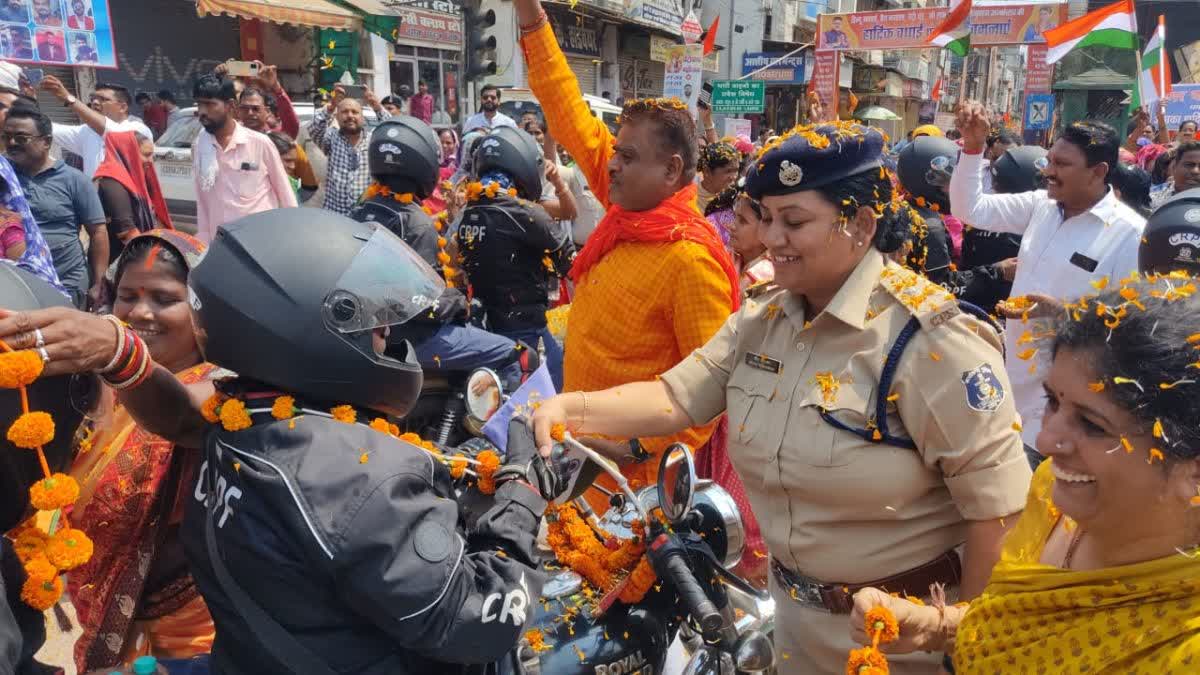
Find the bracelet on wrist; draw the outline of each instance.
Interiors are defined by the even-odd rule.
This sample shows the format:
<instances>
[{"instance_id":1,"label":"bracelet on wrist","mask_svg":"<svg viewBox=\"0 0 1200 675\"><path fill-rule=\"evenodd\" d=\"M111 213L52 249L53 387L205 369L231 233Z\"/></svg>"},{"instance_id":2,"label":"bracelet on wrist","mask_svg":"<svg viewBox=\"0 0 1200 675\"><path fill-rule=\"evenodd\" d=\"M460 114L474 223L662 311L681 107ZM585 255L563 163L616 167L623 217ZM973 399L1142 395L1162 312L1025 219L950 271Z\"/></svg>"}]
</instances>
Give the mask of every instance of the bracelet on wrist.
<instances>
[{"instance_id":1,"label":"bracelet on wrist","mask_svg":"<svg viewBox=\"0 0 1200 675\"><path fill-rule=\"evenodd\" d=\"M547 14L544 9L539 9L538 15L532 23L528 24L520 24L519 27L521 34L526 34L531 33L542 27L548 20Z\"/></svg>"},{"instance_id":2,"label":"bracelet on wrist","mask_svg":"<svg viewBox=\"0 0 1200 675\"><path fill-rule=\"evenodd\" d=\"M125 354L126 346L125 331L125 327L119 319L111 314L106 314L101 317L108 321L114 326L117 336L117 346L112 358L107 364L98 370L99 373L107 373L115 370Z\"/></svg>"}]
</instances>

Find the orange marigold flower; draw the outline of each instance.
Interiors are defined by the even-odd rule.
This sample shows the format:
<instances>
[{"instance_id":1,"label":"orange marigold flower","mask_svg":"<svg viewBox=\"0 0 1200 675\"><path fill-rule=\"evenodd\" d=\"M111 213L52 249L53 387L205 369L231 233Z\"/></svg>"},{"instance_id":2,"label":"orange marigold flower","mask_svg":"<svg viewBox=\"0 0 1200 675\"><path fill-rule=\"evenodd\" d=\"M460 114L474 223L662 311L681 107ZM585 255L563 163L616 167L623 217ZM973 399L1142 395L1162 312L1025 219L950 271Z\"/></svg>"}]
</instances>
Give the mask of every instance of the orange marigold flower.
<instances>
[{"instance_id":1,"label":"orange marigold flower","mask_svg":"<svg viewBox=\"0 0 1200 675\"><path fill-rule=\"evenodd\" d=\"M215 393L207 399L202 406L201 413L204 419L209 423L214 424L220 420L218 410L222 402L223 398L220 394Z\"/></svg>"},{"instance_id":2,"label":"orange marigold flower","mask_svg":"<svg viewBox=\"0 0 1200 675\"><path fill-rule=\"evenodd\" d=\"M394 196L395 200L401 203L405 204L409 204L414 201L414 197L412 193L403 193Z\"/></svg>"},{"instance_id":3,"label":"orange marigold flower","mask_svg":"<svg viewBox=\"0 0 1200 675\"><path fill-rule=\"evenodd\" d=\"M449 265L451 261L450 255L444 251L439 251L437 254L437 258L439 262L443 265Z\"/></svg>"},{"instance_id":4,"label":"orange marigold flower","mask_svg":"<svg viewBox=\"0 0 1200 675\"><path fill-rule=\"evenodd\" d=\"M87 562L93 554L93 544L89 537L81 530L73 528L66 528L58 531L48 541L46 547L46 554L49 561L61 571L71 570Z\"/></svg>"},{"instance_id":5,"label":"orange marigold flower","mask_svg":"<svg viewBox=\"0 0 1200 675\"><path fill-rule=\"evenodd\" d=\"M1093 382L1088 385L1089 389L1094 392L1099 393L1104 391L1106 384L1102 381Z\"/></svg>"},{"instance_id":6,"label":"orange marigold flower","mask_svg":"<svg viewBox=\"0 0 1200 675\"><path fill-rule=\"evenodd\" d=\"M484 192L488 198L495 198L500 188L499 184L495 182L490 182L485 188Z\"/></svg>"},{"instance_id":7,"label":"orange marigold flower","mask_svg":"<svg viewBox=\"0 0 1200 675\"><path fill-rule=\"evenodd\" d=\"M463 476L468 464L466 457L460 454L459 454L450 459L450 473L453 479L458 479Z\"/></svg>"},{"instance_id":8,"label":"orange marigold flower","mask_svg":"<svg viewBox=\"0 0 1200 675\"><path fill-rule=\"evenodd\" d=\"M56 473L50 476L37 481L30 487L30 496L31 504L38 510L52 511L72 504L79 498L80 488L76 480L71 476L61 473Z\"/></svg>"},{"instance_id":9,"label":"orange marigold flower","mask_svg":"<svg viewBox=\"0 0 1200 675\"><path fill-rule=\"evenodd\" d=\"M39 556L44 557L45 547L49 537L46 533L35 527L28 527L20 531L13 542L14 550L22 564L27 564Z\"/></svg>"},{"instance_id":10,"label":"orange marigold flower","mask_svg":"<svg viewBox=\"0 0 1200 675\"><path fill-rule=\"evenodd\" d=\"M515 188L510 188L507 190L507 194L511 197L517 197L518 193L517 189Z\"/></svg>"},{"instance_id":11,"label":"orange marigold flower","mask_svg":"<svg viewBox=\"0 0 1200 675\"><path fill-rule=\"evenodd\" d=\"M0 388L13 389L31 384L40 376L44 367L44 363L39 355L31 350L16 351L0 353Z\"/></svg>"},{"instance_id":12,"label":"orange marigold flower","mask_svg":"<svg viewBox=\"0 0 1200 675\"><path fill-rule=\"evenodd\" d=\"M276 398L272 406L271 413L274 418L278 420L282 420L289 419L295 415L296 410L294 397L285 395Z\"/></svg>"},{"instance_id":13,"label":"orange marigold flower","mask_svg":"<svg viewBox=\"0 0 1200 675\"><path fill-rule=\"evenodd\" d=\"M35 449L51 442L54 438L55 426L53 419L48 413L40 411L32 411L21 415L9 428L7 434L8 440L18 447L26 449Z\"/></svg>"},{"instance_id":14,"label":"orange marigold flower","mask_svg":"<svg viewBox=\"0 0 1200 675\"><path fill-rule=\"evenodd\" d=\"M25 571L29 579L45 580L52 579L59 574L59 570L44 557L39 557L24 565Z\"/></svg>"},{"instance_id":15,"label":"orange marigold flower","mask_svg":"<svg viewBox=\"0 0 1200 675\"><path fill-rule=\"evenodd\" d=\"M495 472L500 466L500 458L494 451L486 450L477 455L476 459L478 463L475 469L478 477L478 489L484 494L494 494L496 487L493 477Z\"/></svg>"},{"instance_id":16,"label":"orange marigold flower","mask_svg":"<svg viewBox=\"0 0 1200 675\"><path fill-rule=\"evenodd\" d=\"M883 654L870 646L858 649L851 650L847 664L846 675L866 675L870 668L880 669L884 673L888 673L888 664Z\"/></svg>"},{"instance_id":17,"label":"orange marigold flower","mask_svg":"<svg viewBox=\"0 0 1200 675\"><path fill-rule=\"evenodd\" d=\"M564 423L555 423L552 427L551 432L551 436L555 441L560 442L564 440L566 429Z\"/></svg>"},{"instance_id":18,"label":"orange marigold flower","mask_svg":"<svg viewBox=\"0 0 1200 675\"><path fill-rule=\"evenodd\" d=\"M370 422L369 427L372 429L384 434L391 434L391 426L385 418L377 417Z\"/></svg>"},{"instance_id":19,"label":"orange marigold flower","mask_svg":"<svg viewBox=\"0 0 1200 675\"><path fill-rule=\"evenodd\" d=\"M895 641L899 636L899 625L892 612L884 606L876 606L867 612L864 622L865 630L873 637L878 636L879 643L887 643Z\"/></svg>"},{"instance_id":20,"label":"orange marigold flower","mask_svg":"<svg viewBox=\"0 0 1200 675\"><path fill-rule=\"evenodd\" d=\"M46 578L35 577L31 575L22 586L21 599L28 605L39 611L50 610L61 596L63 591L63 584L61 578L57 576Z\"/></svg>"},{"instance_id":21,"label":"orange marigold flower","mask_svg":"<svg viewBox=\"0 0 1200 675\"><path fill-rule=\"evenodd\" d=\"M331 414L336 421L352 424L356 421L356 411L350 405L341 405L331 409Z\"/></svg>"},{"instance_id":22,"label":"orange marigold flower","mask_svg":"<svg viewBox=\"0 0 1200 675\"><path fill-rule=\"evenodd\" d=\"M221 404L218 413L223 428L228 431L238 431L248 428L252 425L252 421L246 409L245 403L237 399L228 399Z\"/></svg>"},{"instance_id":23,"label":"orange marigold flower","mask_svg":"<svg viewBox=\"0 0 1200 675\"><path fill-rule=\"evenodd\" d=\"M536 653L538 653L550 650L552 647L544 643L544 634L542 630L538 629L531 629L525 633L525 638L532 650Z\"/></svg>"},{"instance_id":24,"label":"orange marigold flower","mask_svg":"<svg viewBox=\"0 0 1200 675\"><path fill-rule=\"evenodd\" d=\"M1165 457L1161 450L1157 448L1151 448L1149 452L1150 460L1149 458L1148 463L1153 463L1154 460L1165 461Z\"/></svg>"}]
</instances>

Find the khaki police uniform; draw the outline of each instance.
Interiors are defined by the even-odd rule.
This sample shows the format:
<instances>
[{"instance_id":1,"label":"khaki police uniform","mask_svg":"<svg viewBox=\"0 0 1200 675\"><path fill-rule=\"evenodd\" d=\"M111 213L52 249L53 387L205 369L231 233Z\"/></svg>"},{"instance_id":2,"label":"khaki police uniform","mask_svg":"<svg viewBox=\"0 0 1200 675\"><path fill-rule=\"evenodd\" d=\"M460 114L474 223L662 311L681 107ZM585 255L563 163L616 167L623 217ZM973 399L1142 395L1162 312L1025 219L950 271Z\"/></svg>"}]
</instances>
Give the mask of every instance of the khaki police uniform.
<instances>
[{"instance_id":1,"label":"khaki police uniform","mask_svg":"<svg viewBox=\"0 0 1200 675\"><path fill-rule=\"evenodd\" d=\"M938 558L964 543L966 521L1008 517L1022 509L1031 477L1004 368L1001 340L989 325L961 312L948 292L870 249L823 313L809 318L800 297L779 289L748 301L707 344L661 377L696 424L729 413L729 455L743 482L774 561L791 572L827 584L860 584L899 575ZM778 608L775 636L782 673L843 673L851 644L847 614L834 614L815 603L798 602L773 573L770 587ZM912 438L917 451L876 442L828 424L819 414L823 408L847 426L872 430L877 391L886 357L906 323L915 315L921 324L901 358L888 394L887 421L891 435ZM893 673L934 673L941 656L920 654L891 658Z\"/></svg>"}]
</instances>

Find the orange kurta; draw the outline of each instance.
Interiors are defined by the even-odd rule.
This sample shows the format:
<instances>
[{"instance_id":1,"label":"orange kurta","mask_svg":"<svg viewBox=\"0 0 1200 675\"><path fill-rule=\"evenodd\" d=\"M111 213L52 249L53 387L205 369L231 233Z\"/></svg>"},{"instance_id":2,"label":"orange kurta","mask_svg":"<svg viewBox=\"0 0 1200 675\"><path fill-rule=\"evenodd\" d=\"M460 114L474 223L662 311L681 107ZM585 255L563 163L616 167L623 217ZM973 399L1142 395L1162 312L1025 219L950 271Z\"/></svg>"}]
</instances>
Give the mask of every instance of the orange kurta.
<instances>
[{"instance_id":1,"label":"orange kurta","mask_svg":"<svg viewBox=\"0 0 1200 675\"><path fill-rule=\"evenodd\" d=\"M564 368L564 391L594 391L628 383L651 380L672 367L715 335L732 311L730 278L704 246L688 240L665 243L622 242L595 264L577 284L568 323ZM605 125L592 114L548 24L521 38L532 91L540 102L555 139L570 153L584 174L591 189L606 209L610 207L608 163L613 153L614 138ZM714 427L712 423L668 437L640 438L644 448L655 456L675 441L697 448L707 441ZM631 482L651 483L656 477L657 460L622 468Z\"/></svg>"}]
</instances>

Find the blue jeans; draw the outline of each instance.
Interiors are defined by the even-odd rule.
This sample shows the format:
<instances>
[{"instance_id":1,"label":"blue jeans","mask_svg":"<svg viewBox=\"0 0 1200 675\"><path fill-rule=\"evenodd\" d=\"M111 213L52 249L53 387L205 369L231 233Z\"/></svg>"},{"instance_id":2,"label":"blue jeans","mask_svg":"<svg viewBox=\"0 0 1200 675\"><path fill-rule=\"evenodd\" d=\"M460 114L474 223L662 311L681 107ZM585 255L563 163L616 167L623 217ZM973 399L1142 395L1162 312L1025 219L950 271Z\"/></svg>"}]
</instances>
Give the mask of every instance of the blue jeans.
<instances>
[{"instance_id":1,"label":"blue jeans","mask_svg":"<svg viewBox=\"0 0 1200 675\"><path fill-rule=\"evenodd\" d=\"M548 328L544 326L539 328L505 331L498 331L499 334L512 339L523 341L533 349L537 349L539 337L544 345L545 357L556 391L562 392L563 380L563 350Z\"/></svg>"},{"instance_id":2,"label":"blue jeans","mask_svg":"<svg viewBox=\"0 0 1200 675\"><path fill-rule=\"evenodd\" d=\"M414 346L418 362L428 372L436 374L438 370L457 371L468 371L482 367L490 368L500 376L506 391L510 393L520 386L522 373L514 354L515 344L512 340L471 325L446 324L439 328L430 338Z\"/></svg>"},{"instance_id":3,"label":"blue jeans","mask_svg":"<svg viewBox=\"0 0 1200 675\"><path fill-rule=\"evenodd\" d=\"M159 664L167 669L171 675L209 675L210 671L210 656L206 654L187 659L160 659Z\"/></svg>"}]
</instances>

